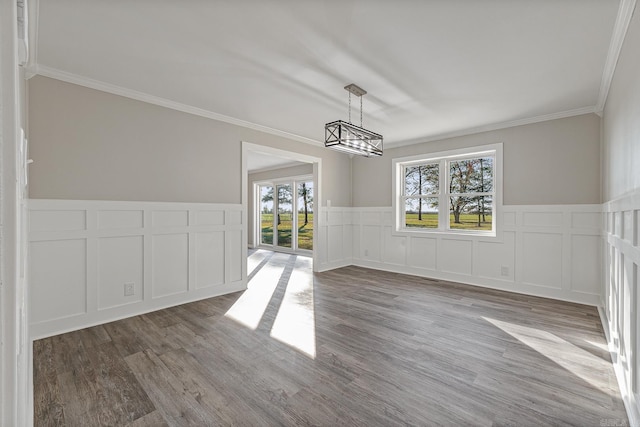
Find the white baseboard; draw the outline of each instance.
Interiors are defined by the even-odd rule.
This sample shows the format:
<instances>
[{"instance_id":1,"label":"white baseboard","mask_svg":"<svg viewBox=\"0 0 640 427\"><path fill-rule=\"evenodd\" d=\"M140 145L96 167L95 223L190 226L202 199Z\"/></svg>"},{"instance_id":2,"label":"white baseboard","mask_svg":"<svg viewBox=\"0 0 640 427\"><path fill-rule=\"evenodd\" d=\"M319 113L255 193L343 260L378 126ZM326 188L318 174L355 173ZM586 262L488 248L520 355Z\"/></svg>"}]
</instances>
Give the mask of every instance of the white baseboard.
<instances>
[{"instance_id":1,"label":"white baseboard","mask_svg":"<svg viewBox=\"0 0 640 427\"><path fill-rule=\"evenodd\" d=\"M322 263L317 266L315 271L319 272L323 272L332 270L353 265L352 259L342 259L342 260L326 262Z\"/></svg>"}]
</instances>

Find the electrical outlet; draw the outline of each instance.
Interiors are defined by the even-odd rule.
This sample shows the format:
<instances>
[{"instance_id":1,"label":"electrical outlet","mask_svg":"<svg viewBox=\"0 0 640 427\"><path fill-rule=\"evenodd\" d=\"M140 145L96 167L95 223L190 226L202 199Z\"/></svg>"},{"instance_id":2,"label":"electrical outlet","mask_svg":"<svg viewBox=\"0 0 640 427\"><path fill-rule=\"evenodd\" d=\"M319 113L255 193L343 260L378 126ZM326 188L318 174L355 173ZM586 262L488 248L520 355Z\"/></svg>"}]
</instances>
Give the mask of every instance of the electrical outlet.
<instances>
[{"instance_id":1,"label":"electrical outlet","mask_svg":"<svg viewBox=\"0 0 640 427\"><path fill-rule=\"evenodd\" d=\"M502 266L501 269L501 276L509 276L509 267L507 266Z\"/></svg>"},{"instance_id":2,"label":"electrical outlet","mask_svg":"<svg viewBox=\"0 0 640 427\"><path fill-rule=\"evenodd\" d=\"M364 251L364 255L367 256L369 256L369 252L368 249L365 249Z\"/></svg>"},{"instance_id":3,"label":"electrical outlet","mask_svg":"<svg viewBox=\"0 0 640 427\"><path fill-rule=\"evenodd\" d=\"M134 295L135 291L134 293L135 288L134 287L134 283L125 283L124 286L124 296L130 296Z\"/></svg>"}]
</instances>

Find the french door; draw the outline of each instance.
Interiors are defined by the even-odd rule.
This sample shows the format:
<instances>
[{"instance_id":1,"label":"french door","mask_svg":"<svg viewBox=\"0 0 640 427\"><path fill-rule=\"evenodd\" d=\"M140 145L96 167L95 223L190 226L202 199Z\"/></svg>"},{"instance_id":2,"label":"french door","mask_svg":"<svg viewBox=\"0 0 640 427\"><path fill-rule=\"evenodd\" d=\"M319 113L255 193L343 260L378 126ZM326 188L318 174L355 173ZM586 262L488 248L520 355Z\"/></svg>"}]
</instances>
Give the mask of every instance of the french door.
<instances>
[{"instance_id":1,"label":"french door","mask_svg":"<svg viewBox=\"0 0 640 427\"><path fill-rule=\"evenodd\" d=\"M258 209L255 216L258 220L258 240L261 246L279 250L301 252L313 250L313 181L310 177L284 181L259 183L256 187L257 201L255 205Z\"/></svg>"}]
</instances>

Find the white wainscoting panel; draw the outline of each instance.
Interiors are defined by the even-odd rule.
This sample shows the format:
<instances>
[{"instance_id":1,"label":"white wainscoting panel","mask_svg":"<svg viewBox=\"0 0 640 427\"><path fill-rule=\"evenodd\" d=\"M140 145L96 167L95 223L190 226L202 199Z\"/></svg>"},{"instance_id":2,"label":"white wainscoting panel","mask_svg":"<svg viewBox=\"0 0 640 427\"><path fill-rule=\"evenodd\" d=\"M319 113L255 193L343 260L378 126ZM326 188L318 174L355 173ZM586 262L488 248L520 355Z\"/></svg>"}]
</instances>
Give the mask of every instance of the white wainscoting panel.
<instances>
[{"instance_id":1,"label":"white wainscoting panel","mask_svg":"<svg viewBox=\"0 0 640 427\"><path fill-rule=\"evenodd\" d=\"M522 212L522 224L527 227L534 227L557 228L562 227L563 223L563 212L544 212L534 211L532 212Z\"/></svg>"},{"instance_id":2,"label":"white wainscoting panel","mask_svg":"<svg viewBox=\"0 0 640 427\"><path fill-rule=\"evenodd\" d=\"M179 234L170 234L156 235L152 236L152 298L162 297L187 292L189 279L189 236L186 232Z\"/></svg>"},{"instance_id":3,"label":"white wainscoting panel","mask_svg":"<svg viewBox=\"0 0 640 427\"><path fill-rule=\"evenodd\" d=\"M225 212L222 210L210 210L208 211L199 211L195 213L195 225L224 225Z\"/></svg>"},{"instance_id":4,"label":"white wainscoting panel","mask_svg":"<svg viewBox=\"0 0 640 427\"><path fill-rule=\"evenodd\" d=\"M383 228L383 257L389 264L402 265L406 265L406 251L407 239L393 235L391 226L385 225Z\"/></svg>"},{"instance_id":5,"label":"white wainscoting panel","mask_svg":"<svg viewBox=\"0 0 640 427\"><path fill-rule=\"evenodd\" d=\"M313 243L316 253L315 261L319 265L314 266L314 271L325 271L349 265L352 263L353 240L353 221L352 208L346 207L321 207L316 214L318 227L317 236L318 241Z\"/></svg>"},{"instance_id":6,"label":"white wainscoting panel","mask_svg":"<svg viewBox=\"0 0 640 427\"><path fill-rule=\"evenodd\" d=\"M583 260L592 259L601 259L602 236L599 236L575 234L571 236L571 251L572 255L571 262L571 289L580 292L586 292L596 294L602 294L602 287L599 281L594 283L593 277L600 277L602 269L600 263L584 263Z\"/></svg>"},{"instance_id":7,"label":"white wainscoting panel","mask_svg":"<svg viewBox=\"0 0 640 427\"><path fill-rule=\"evenodd\" d=\"M327 228L328 246L328 262L335 262L345 258L344 251L344 247L342 239L342 236L346 227L343 225L329 225Z\"/></svg>"},{"instance_id":8,"label":"white wainscoting panel","mask_svg":"<svg viewBox=\"0 0 640 427\"><path fill-rule=\"evenodd\" d=\"M98 211L97 216L97 226L99 230L116 229L128 229L132 228L134 229L143 227L144 211L140 210L134 210L126 211L122 210L118 211ZM32 212L37 214L37 211Z\"/></svg>"},{"instance_id":9,"label":"white wainscoting panel","mask_svg":"<svg viewBox=\"0 0 640 427\"><path fill-rule=\"evenodd\" d=\"M225 251L226 257L226 278L226 282L236 283L243 280L243 272L242 267L244 262L247 262L243 258L243 247L247 241L243 239L243 230L235 228L226 232L226 247ZM240 223L233 222L233 226L240 227Z\"/></svg>"},{"instance_id":10,"label":"white wainscoting panel","mask_svg":"<svg viewBox=\"0 0 640 427\"><path fill-rule=\"evenodd\" d=\"M439 241L440 245L439 270L443 272L469 276L472 274L473 256L473 240L441 238Z\"/></svg>"},{"instance_id":11,"label":"white wainscoting panel","mask_svg":"<svg viewBox=\"0 0 640 427\"><path fill-rule=\"evenodd\" d=\"M603 208L606 218L602 259L604 263L604 272L603 277L604 285L601 315L618 381L630 420L630 425L640 425L640 313L640 293L637 289L640 285L639 271L640 261L640 247L639 243L640 229L638 219L640 212L640 190L636 192L604 204ZM576 242L577 246L586 242ZM592 251L583 247L582 250Z\"/></svg>"},{"instance_id":12,"label":"white wainscoting panel","mask_svg":"<svg viewBox=\"0 0 640 427\"><path fill-rule=\"evenodd\" d=\"M503 266L511 266L515 265L516 244L516 233L512 231L504 231L502 237L501 241L489 242L491 241L479 241L474 261L473 270L478 276L485 279L514 281L514 269L509 269L505 272L501 271Z\"/></svg>"},{"instance_id":13,"label":"white wainscoting panel","mask_svg":"<svg viewBox=\"0 0 640 427\"><path fill-rule=\"evenodd\" d=\"M86 229L86 211L78 210L75 211L71 210L44 210L40 211L33 211L30 215L30 231L36 232L43 231L81 231Z\"/></svg>"},{"instance_id":14,"label":"white wainscoting panel","mask_svg":"<svg viewBox=\"0 0 640 427\"><path fill-rule=\"evenodd\" d=\"M30 215L30 239L31 333L35 339L139 314L161 308L246 289L246 279L243 275L243 242L242 205L220 204L58 200L31 199L29 203ZM130 296L124 291L131 287Z\"/></svg>"},{"instance_id":15,"label":"white wainscoting panel","mask_svg":"<svg viewBox=\"0 0 640 427\"><path fill-rule=\"evenodd\" d=\"M195 268L195 280L197 288L205 288L222 284L225 280L224 274L225 268L225 233L221 231L213 232L201 232L195 233L195 255L196 259Z\"/></svg>"},{"instance_id":16,"label":"white wainscoting panel","mask_svg":"<svg viewBox=\"0 0 640 427\"><path fill-rule=\"evenodd\" d=\"M522 232L522 263L523 267L522 272L522 280L524 284L535 286L541 286L558 289L562 289L562 268L563 242L562 233Z\"/></svg>"},{"instance_id":17,"label":"white wainscoting panel","mask_svg":"<svg viewBox=\"0 0 640 427\"><path fill-rule=\"evenodd\" d=\"M601 255L602 205L548 205L522 206L503 206L499 224L498 238L465 235L431 234L405 236L392 233L392 207L351 208L353 247L351 263L360 266L423 276L594 305L600 304L601 286Z\"/></svg>"},{"instance_id":18,"label":"white wainscoting panel","mask_svg":"<svg viewBox=\"0 0 640 427\"><path fill-rule=\"evenodd\" d=\"M124 237L106 237L98 238L98 252L97 256L98 278L97 288L98 296L97 306L100 310L141 301L143 297L143 270L144 248L143 236L126 236ZM124 283L133 283L134 295L124 296Z\"/></svg>"},{"instance_id":19,"label":"white wainscoting panel","mask_svg":"<svg viewBox=\"0 0 640 427\"><path fill-rule=\"evenodd\" d=\"M85 239L66 239L62 240L32 242L30 250L31 263L42 267L30 271L31 297L31 307L30 311L33 322L47 322L48 320L86 314L87 309L86 300L86 282L87 278L86 255L87 249Z\"/></svg>"},{"instance_id":20,"label":"white wainscoting panel","mask_svg":"<svg viewBox=\"0 0 640 427\"><path fill-rule=\"evenodd\" d=\"M407 266L417 269L422 269L426 271L432 271L436 270L438 256L437 246L438 240L435 238L410 238L409 243L410 241L407 260Z\"/></svg>"}]
</instances>

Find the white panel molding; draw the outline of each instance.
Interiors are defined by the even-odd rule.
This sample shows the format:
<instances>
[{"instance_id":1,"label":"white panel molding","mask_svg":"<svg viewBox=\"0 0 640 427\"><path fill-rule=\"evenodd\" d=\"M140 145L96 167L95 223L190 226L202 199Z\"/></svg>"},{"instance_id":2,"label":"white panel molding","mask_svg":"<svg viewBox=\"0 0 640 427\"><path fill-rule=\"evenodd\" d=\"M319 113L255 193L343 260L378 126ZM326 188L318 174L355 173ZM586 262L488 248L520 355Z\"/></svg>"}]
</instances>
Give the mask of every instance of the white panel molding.
<instances>
[{"instance_id":1,"label":"white panel molding","mask_svg":"<svg viewBox=\"0 0 640 427\"><path fill-rule=\"evenodd\" d=\"M319 208L317 213L318 239L314 244L315 251L317 252L315 271L321 272L347 266L352 264L353 233L352 224L352 212L353 208L345 207L328 207L324 206Z\"/></svg>"},{"instance_id":2,"label":"white panel molding","mask_svg":"<svg viewBox=\"0 0 640 427\"><path fill-rule=\"evenodd\" d=\"M37 64L29 68L29 73L30 77L37 75L52 78L66 82L112 94L183 112L235 125L254 130L317 146L322 144L322 142L291 133L243 120L221 114L168 99L101 81L82 76L65 71L42 65Z\"/></svg>"},{"instance_id":3,"label":"white panel molding","mask_svg":"<svg viewBox=\"0 0 640 427\"><path fill-rule=\"evenodd\" d=\"M31 199L29 203L30 216L34 220L29 235L30 247L35 250L30 265L32 293L31 308L31 337L37 339L181 304L246 289L246 280L241 249L244 242L244 228L241 205L229 204L144 202L63 200ZM133 284L133 295L125 295L125 286L128 282Z\"/></svg>"},{"instance_id":4,"label":"white panel molding","mask_svg":"<svg viewBox=\"0 0 640 427\"><path fill-rule=\"evenodd\" d=\"M606 218L604 225L603 253L601 257L603 264L602 281L604 285L600 314L621 393L631 425L640 425L640 317L638 313L640 298L638 291L640 284L640 189L603 204L603 211Z\"/></svg>"},{"instance_id":5,"label":"white panel molding","mask_svg":"<svg viewBox=\"0 0 640 427\"><path fill-rule=\"evenodd\" d=\"M390 234L392 207L351 208L353 241L352 264L359 266L469 284L526 294L592 305L600 304L600 272L599 268L602 215L602 205L593 204L589 205L503 205L501 217L508 220L502 222L503 238L498 240L480 236L436 234L425 236L393 236L400 241L389 242L387 234ZM584 279L576 270L587 264L597 274L586 282L574 282L574 276ZM575 236L590 236L594 238L585 240L590 247L585 250L573 251ZM557 248L557 261L549 265L549 253L540 253L539 247ZM452 264L446 253L457 249L464 250L464 256ZM539 271L543 273L526 276L525 271ZM577 214L580 220L573 221ZM525 236L534 236L529 241Z\"/></svg>"}]
</instances>

